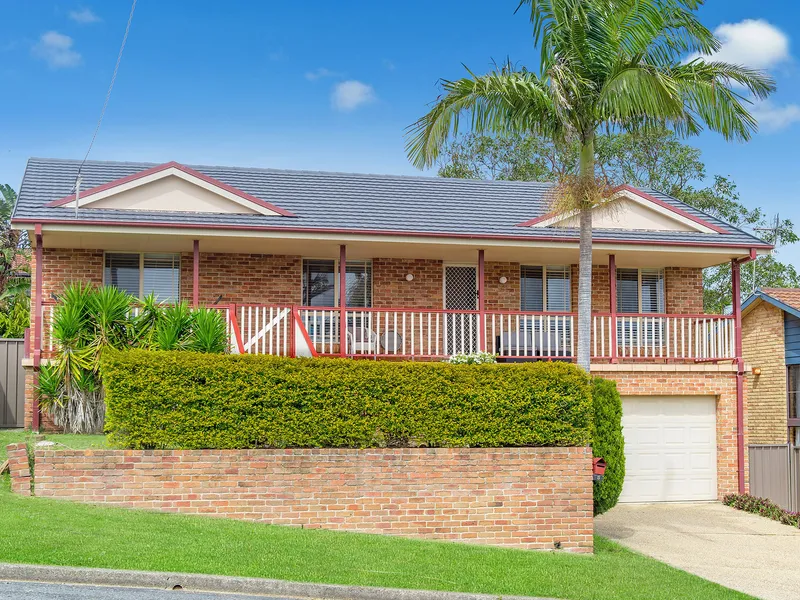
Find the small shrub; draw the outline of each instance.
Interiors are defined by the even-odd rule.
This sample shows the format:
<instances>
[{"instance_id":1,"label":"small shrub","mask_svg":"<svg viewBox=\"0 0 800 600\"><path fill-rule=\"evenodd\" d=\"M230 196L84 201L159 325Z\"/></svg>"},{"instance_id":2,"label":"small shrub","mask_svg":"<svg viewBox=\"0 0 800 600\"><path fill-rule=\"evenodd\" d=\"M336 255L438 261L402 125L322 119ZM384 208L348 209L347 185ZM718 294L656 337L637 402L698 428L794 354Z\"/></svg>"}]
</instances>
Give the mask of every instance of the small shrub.
<instances>
[{"instance_id":1,"label":"small shrub","mask_svg":"<svg viewBox=\"0 0 800 600\"><path fill-rule=\"evenodd\" d=\"M473 353L455 354L450 357L447 362L451 364L493 364L497 362L496 355L486 352L475 352Z\"/></svg>"},{"instance_id":2,"label":"small shrub","mask_svg":"<svg viewBox=\"0 0 800 600\"><path fill-rule=\"evenodd\" d=\"M107 412L106 431L114 444L131 448L439 447L586 446L590 439L592 409L589 377L576 366L562 363L458 365L444 363L399 362L317 358L313 359L135 350L121 352L110 350L103 355L101 371L106 391Z\"/></svg>"},{"instance_id":3,"label":"small shrub","mask_svg":"<svg viewBox=\"0 0 800 600\"><path fill-rule=\"evenodd\" d=\"M800 513L787 511L778 505L768 499L753 496L746 494L729 494L723 497L723 504L747 512L759 515L800 529Z\"/></svg>"},{"instance_id":4,"label":"small shrub","mask_svg":"<svg viewBox=\"0 0 800 600\"><path fill-rule=\"evenodd\" d=\"M592 392L594 412L593 457L603 457L607 465L603 480L594 484L594 513L598 515L608 511L616 505L622 490L625 473L624 441L621 422L622 414L622 404L615 382L596 377L592 383Z\"/></svg>"}]
</instances>

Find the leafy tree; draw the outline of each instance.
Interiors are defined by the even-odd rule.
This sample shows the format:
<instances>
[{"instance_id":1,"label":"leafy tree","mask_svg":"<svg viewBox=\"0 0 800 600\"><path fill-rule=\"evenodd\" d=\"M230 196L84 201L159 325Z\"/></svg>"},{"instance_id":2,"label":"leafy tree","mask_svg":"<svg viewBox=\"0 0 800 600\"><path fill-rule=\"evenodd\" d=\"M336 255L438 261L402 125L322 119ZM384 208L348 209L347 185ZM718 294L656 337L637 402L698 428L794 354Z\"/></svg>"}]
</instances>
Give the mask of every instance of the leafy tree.
<instances>
[{"instance_id":1,"label":"leafy tree","mask_svg":"<svg viewBox=\"0 0 800 600\"><path fill-rule=\"evenodd\" d=\"M731 179L716 174L713 185L702 185L707 173L700 150L684 143L672 132L666 129L652 129L645 131L600 134L596 139L598 177L611 186L627 183L637 187L655 189L669 194L711 215L744 229L753 231L778 247L799 241L792 221L785 219L776 222L768 217L760 207L750 208L742 203L735 184ZM440 176L535 181L554 181L571 172L578 152L577 143L557 145L538 137L515 135L501 138L467 134L458 137L446 146L438 161ZM800 278L792 265L782 263L773 255L760 257L743 268L743 292L746 296L757 287L800 287ZM723 313L731 303L731 272L729 263L704 270L704 306L708 313Z\"/></svg>"},{"instance_id":2,"label":"leafy tree","mask_svg":"<svg viewBox=\"0 0 800 600\"><path fill-rule=\"evenodd\" d=\"M775 88L773 81L762 72L701 57L685 62L685 55L707 56L720 48L720 41L695 17L702 0L522 0L517 9L529 6L534 42L541 49L538 73L508 63L485 75L473 74L455 81L442 81L444 93L427 113L409 128L406 148L411 162L422 169L434 165L450 137L457 134L461 116L469 113L474 133L493 135L538 135L557 144L578 143L577 176L562 177L558 209L578 209L580 224L577 363L588 371L590 363L592 229L592 208L607 197L606 188L596 180L596 133L602 130L636 131L665 126L683 134L697 134L704 125L728 139L748 140L758 124L749 112L739 87L758 99L766 98Z\"/></svg>"}]
</instances>

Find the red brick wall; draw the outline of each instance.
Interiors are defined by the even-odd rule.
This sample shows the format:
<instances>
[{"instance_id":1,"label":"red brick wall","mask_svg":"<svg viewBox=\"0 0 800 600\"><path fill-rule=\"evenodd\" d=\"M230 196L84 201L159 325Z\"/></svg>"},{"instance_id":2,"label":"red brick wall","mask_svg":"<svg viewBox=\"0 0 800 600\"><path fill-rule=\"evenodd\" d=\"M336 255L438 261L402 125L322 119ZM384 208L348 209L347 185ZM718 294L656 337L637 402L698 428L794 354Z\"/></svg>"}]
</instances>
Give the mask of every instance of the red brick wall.
<instances>
[{"instance_id":1,"label":"red brick wall","mask_svg":"<svg viewBox=\"0 0 800 600\"><path fill-rule=\"evenodd\" d=\"M22 495L31 496L31 474L27 451L27 446L23 443L12 444L7 446L7 452L9 464L9 470L11 478L11 491Z\"/></svg>"},{"instance_id":2,"label":"red brick wall","mask_svg":"<svg viewBox=\"0 0 800 600\"><path fill-rule=\"evenodd\" d=\"M717 372L709 371L679 371L667 372L643 371L594 371L593 375L616 381L618 390L622 396L643 396L662 395L667 396L690 395L716 396L717 400L717 465L718 493L720 500L725 494L738 492L736 422L736 380L734 371ZM745 429L745 452L748 444L748 435ZM745 424L748 422L745 408ZM747 391L745 388L745 407Z\"/></svg>"},{"instance_id":3,"label":"red brick wall","mask_svg":"<svg viewBox=\"0 0 800 600\"><path fill-rule=\"evenodd\" d=\"M67 283L78 281L100 285L103 283L103 250L61 249L43 248L42 284L44 301L52 301L52 294L60 294ZM32 285L31 290L31 345L34 341L33 330L33 321L35 310L36 290L35 279L38 266L36 262L36 250L32 251L31 266Z\"/></svg>"},{"instance_id":4,"label":"red brick wall","mask_svg":"<svg viewBox=\"0 0 800 600\"><path fill-rule=\"evenodd\" d=\"M667 314L703 314L703 286L702 269L683 267L668 267L664 269L665 281L665 302Z\"/></svg>"},{"instance_id":5,"label":"red brick wall","mask_svg":"<svg viewBox=\"0 0 800 600\"><path fill-rule=\"evenodd\" d=\"M486 262L484 275L485 295L485 308L489 311L497 310L502 311L519 311L521 287L520 282L520 263ZM500 277L506 277L508 281L504 284L500 283Z\"/></svg>"},{"instance_id":6,"label":"red brick wall","mask_svg":"<svg viewBox=\"0 0 800 600\"><path fill-rule=\"evenodd\" d=\"M439 449L405 449L211 450L137 451L125 450L35 450L35 496L176 512L221 516L284 525L346 530L533 549L590 552L593 546L591 455L590 448ZM18 485L24 487L20 469Z\"/></svg>"},{"instance_id":7,"label":"red brick wall","mask_svg":"<svg viewBox=\"0 0 800 600\"><path fill-rule=\"evenodd\" d=\"M420 259L398 259L374 258L372 262L373 270L373 307L378 308L389 308L398 307L428 309L443 309L443 261ZM410 282L406 280L406 274L412 274L415 278Z\"/></svg>"},{"instance_id":8,"label":"red brick wall","mask_svg":"<svg viewBox=\"0 0 800 600\"><path fill-rule=\"evenodd\" d=\"M201 252L199 270L200 294L199 299L202 304L211 304L222 294L222 303L271 304L284 305L300 304L302 292L301 257L260 254L240 254L206 253ZM182 253L181 260L180 293L183 300L191 301L193 293L193 253Z\"/></svg>"}]
</instances>

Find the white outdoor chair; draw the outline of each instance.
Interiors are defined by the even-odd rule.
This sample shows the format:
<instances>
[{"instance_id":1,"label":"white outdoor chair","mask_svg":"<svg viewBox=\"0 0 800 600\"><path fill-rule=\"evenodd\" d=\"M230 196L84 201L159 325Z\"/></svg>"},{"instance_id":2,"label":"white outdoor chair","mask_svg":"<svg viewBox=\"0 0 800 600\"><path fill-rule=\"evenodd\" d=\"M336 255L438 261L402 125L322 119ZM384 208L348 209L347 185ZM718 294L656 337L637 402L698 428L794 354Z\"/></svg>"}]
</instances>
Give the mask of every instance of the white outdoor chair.
<instances>
[{"instance_id":1,"label":"white outdoor chair","mask_svg":"<svg viewBox=\"0 0 800 600\"><path fill-rule=\"evenodd\" d=\"M378 352L378 348L379 340L377 334L372 331L367 327L362 326L360 327L352 327L348 328L346 333L347 341L347 352L354 354L374 354Z\"/></svg>"}]
</instances>

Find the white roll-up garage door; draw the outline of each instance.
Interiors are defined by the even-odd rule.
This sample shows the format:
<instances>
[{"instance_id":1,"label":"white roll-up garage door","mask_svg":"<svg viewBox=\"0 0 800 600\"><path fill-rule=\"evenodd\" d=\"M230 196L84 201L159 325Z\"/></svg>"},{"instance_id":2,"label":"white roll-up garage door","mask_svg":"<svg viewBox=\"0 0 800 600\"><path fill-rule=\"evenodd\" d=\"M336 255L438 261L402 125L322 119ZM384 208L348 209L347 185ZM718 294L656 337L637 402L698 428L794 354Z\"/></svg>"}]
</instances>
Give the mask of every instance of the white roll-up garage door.
<instances>
[{"instance_id":1,"label":"white roll-up garage door","mask_svg":"<svg viewBox=\"0 0 800 600\"><path fill-rule=\"evenodd\" d=\"M705 396L623 396L623 432L625 440L626 474L620 502L704 501L717 499L716 452L716 398Z\"/></svg>"}]
</instances>

